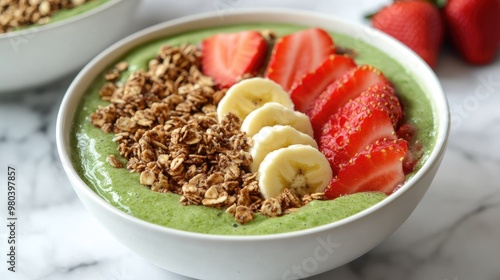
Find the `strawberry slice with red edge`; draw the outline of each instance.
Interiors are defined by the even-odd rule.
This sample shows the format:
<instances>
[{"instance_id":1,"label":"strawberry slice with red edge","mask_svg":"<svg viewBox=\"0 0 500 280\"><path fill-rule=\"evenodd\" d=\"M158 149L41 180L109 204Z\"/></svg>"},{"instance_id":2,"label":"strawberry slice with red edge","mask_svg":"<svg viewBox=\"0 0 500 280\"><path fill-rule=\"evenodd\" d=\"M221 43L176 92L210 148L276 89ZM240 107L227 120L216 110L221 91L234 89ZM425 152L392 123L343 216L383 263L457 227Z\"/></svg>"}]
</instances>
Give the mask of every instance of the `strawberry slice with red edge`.
<instances>
[{"instance_id":1,"label":"strawberry slice with red edge","mask_svg":"<svg viewBox=\"0 0 500 280\"><path fill-rule=\"evenodd\" d=\"M353 157L358 153L362 151L374 141L384 139L397 139L395 130L402 117L402 109L394 90L391 86L384 84L376 84L343 106L337 113L332 116L322 129L319 136L317 138L320 150L324 153L331 165L335 173Z\"/></svg>"},{"instance_id":2,"label":"strawberry slice with red edge","mask_svg":"<svg viewBox=\"0 0 500 280\"><path fill-rule=\"evenodd\" d=\"M330 129L338 129L343 126L344 126L347 121L352 126L356 127L361 119L367 114L374 110L382 110L386 112L390 118L394 129L396 129L403 116L403 110L398 98L393 87L385 83L380 83L371 86L354 99L349 101L343 106L332 116L329 119L322 128L319 135L320 136L326 133L330 133Z\"/></svg>"},{"instance_id":3,"label":"strawberry slice with red edge","mask_svg":"<svg viewBox=\"0 0 500 280\"><path fill-rule=\"evenodd\" d=\"M332 180L325 191L325 196L330 199L359 192L382 192L388 195L394 192L398 187L404 183L405 177L403 170L402 161L408 149L406 140L398 139L400 140L393 140L377 141L370 146L366 151L357 155L348 165L344 166Z\"/></svg>"},{"instance_id":4,"label":"strawberry slice with red edge","mask_svg":"<svg viewBox=\"0 0 500 280\"><path fill-rule=\"evenodd\" d=\"M201 44L202 57L201 61L202 65L202 70L205 75L212 77L219 88L227 88L236 83L246 74L253 74L257 72L266 58L268 50L267 44L262 34L257 31L244 31L235 33L223 33L214 35L203 40Z\"/></svg>"},{"instance_id":5,"label":"strawberry slice with red edge","mask_svg":"<svg viewBox=\"0 0 500 280\"><path fill-rule=\"evenodd\" d=\"M311 121L315 134L321 129L328 119L350 100L354 99L371 86L380 83L389 85L389 81L385 77L378 69L370 65L362 65L345 74L342 78L330 85L315 101L312 108L307 114Z\"/></svg>"},{"instance_id":6,"label":"strawberry slice with red edge","mask_svg":"<svg viewBox=\"0 0 500 280\"><path fill-rule=\"evenodd\" d=\"M396 140L396 135L388 114L384 111L379 109L371 112L358 121L358 126L352 126L348 125L332 134L323 135L320 139L319 149L323 153L329 161L335 174L356 155L366 149L372 143L378 140Z\"/></svg>"},{"instance_id":7,"label":"strawberry slice with red edge","mask_svg":"<svg viewBox=\"0 0 500 280\"><path fill-rule=\"evenodd\" d=\"M277 40L274 46L266 71L266 77L276 82L282 86L285 91L289 91L295 81L300 80L303 76L319 67L327 58L335 52L335 46L333 40L326 31L318 28L311 28L284 36Z\"/></svg>"},{"instance_id":8,"label":"strawberry slice with red edge","mask_svg":"<svg viewBox=\"0 0 500 280\"><path fill-rule=\"evenodd\" d=\"M299 81L295 82L290 90L290 96L295 105L295 109L301 112L306 113L311 107L315 99L331 84L347 72L355 68L356 64L353 59L345 55L330 55L319 67L303 76Z\"/></svg>"}]
</instances>

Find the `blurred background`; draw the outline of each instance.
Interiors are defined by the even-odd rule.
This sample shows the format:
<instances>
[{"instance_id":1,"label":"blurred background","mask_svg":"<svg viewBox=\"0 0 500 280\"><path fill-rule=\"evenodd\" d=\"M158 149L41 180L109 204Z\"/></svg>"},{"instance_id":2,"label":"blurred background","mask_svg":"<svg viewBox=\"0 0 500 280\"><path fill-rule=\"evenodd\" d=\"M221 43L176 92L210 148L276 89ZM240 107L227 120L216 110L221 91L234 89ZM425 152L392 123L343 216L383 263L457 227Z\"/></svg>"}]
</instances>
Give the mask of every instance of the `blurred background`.
<instances>
[{"instance_id":1,"label":"blurred background","mask_svg":"<svg viewBox=\"0 0 500 280\"><path fill-rule=\"evenodd\" d=\"M483 66L474 66L465 62L447 45L440 52L435 71L443 86L448 97L453 122L447 154L431 188L418 208L402 227L388 239L366 255L344 266L310 279L344 279L348 280L377 279L434 279L439 280L500 279L500 219L500 147L497 143L500 138L500 63L498 55L493 62ZM189 279L156 267L130 252L109 235L89 214L74 193L60 165L55 145L54 127L58 107L67 88L76 75L76 71L48 84L32 89L0 94L0 185L0 205L5 203L6 166L15 166L18 171L19 228L18 271L13 273L6 272L5 255L7 245L4 225L0 230L0 279ZM130 33L163 21L197 13L213 11L222 14L232 10L248 8L288 8L312 11L367 25L364 16L390 3L384 0L320 1L286 0L190 0L180 1L158 0L141 0L135 15L131 19ZM5 206L0 206L0 219L5 222ZM200 261L193 256L193 265ZM0 68L5 66L0 60Z\"/></svg>"}]
</instances>

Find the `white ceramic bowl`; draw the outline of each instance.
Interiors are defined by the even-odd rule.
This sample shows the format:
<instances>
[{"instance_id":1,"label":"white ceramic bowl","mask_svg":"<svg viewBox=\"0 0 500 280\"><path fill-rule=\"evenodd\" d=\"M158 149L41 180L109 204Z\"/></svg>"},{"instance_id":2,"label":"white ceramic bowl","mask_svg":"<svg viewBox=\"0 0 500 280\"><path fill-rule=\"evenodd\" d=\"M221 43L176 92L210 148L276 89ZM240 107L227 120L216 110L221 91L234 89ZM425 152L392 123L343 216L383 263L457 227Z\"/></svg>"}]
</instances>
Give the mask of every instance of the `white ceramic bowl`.
<instances>
[{"instance_id":1,"label":"white ceramic bowl","mask_svg":"<svg viewBox=\"0 0 500 280\"><path fill-rule=\"evenodd\" d=\"M59 21L45 25L8 33L0 34L0 94L35 87L45 84L79 69L91 60L95 56L113 43L127 35L132 19L132 14L140 1L136 0L112 0L81 14Z\"/></svg>"},{"instance_id":2,"label":"white ceramic bowl","mask_svg":"<svg viewBox=\"0 0 500 280\"><path fill-rule=\"evenodd\" d=\"M444 153L449 130L449 112L445 96L433 71L411 51L391 38L369 28L342 21L323 15L294 11L273 10L263 11L256 10L227 13L221 18L216 14L197 15L166 22L137 33L108 48L83 69L71 85L62 103L57 122L57 145L63 166L76 192L88 209L116 238L133 251L159 266L182 275L205 279L296 279L321 273L345 264L369 251L395 231L411 214L429 187L437 171ZM154 39L197 29L247 22L292 23L307 26L315 26L356 37L386 52L398 61L420 81L436 113L437 131L437 142L428 159L418 172L399 190L381 202L359 213L337 222L301 231L280 234L257 236L225 236L201 234L175 230L155 225L135 218L115 208L103 200L86 185L75 171L70 158L69 141L73 115L83 93L104 68L133 48Z\"/></svg>"}]
</instances>

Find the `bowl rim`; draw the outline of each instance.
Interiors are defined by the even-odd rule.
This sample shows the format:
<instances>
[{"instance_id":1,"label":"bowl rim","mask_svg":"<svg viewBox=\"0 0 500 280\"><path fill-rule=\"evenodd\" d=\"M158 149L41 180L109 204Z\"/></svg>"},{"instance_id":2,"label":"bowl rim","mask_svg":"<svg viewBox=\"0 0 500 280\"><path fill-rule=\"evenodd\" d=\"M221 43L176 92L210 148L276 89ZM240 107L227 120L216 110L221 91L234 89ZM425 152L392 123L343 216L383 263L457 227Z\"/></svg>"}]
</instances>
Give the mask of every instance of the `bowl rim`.
<instances>
[{"instance_id":1,"label":"bowl rim","mask_svg":"<svg viewBox=\"0 0 500 280\"><path fill-rule=\"evenodd\" d=\"M91 75L91 70L98 65L100 60L110 56L116 51L120 54L114 58L122 56L127 52L144 43L133 43L154 33L173 29L180 26L199 21L212 20L221 16L216 12L209 12L186 16L157 24L134 33L126 37L107 48L86 65L79 73L69 87L61 103L57 118L56 129L56 140L57 148L62 165L73 187L78 189L101 207L141 227L145 227L149 230L182 237L213 241L227 240L243 242L262 240L274 240L315 234L336 228L363 218L392 203L420 181L425 174L438 164L445 151L450 129L450 113L448 103L441 85L435 73L418 55L398 41L379 31L358 23L348 21L329 15L308 11L278 8L268 9L253 8L227 11L223 16L232 18L244 16L267 16L269 23L286 23L293 24L296 17L313 18L329 24L333 23L346 27L358 29L369 34L394 49L404 54L407 61L403 65L408 63L424 71L417 76L425 76L430 79L433 98L431 99L431 94L427 94L428 98L432 102L433 112L437 121L436 143L433 149L421 167L403 186L383 200L357 213L343 219L323 225L296 231L280 233L259 235L228 235L200 233L170 228L152 223L135 217L126 213L107 202L90 188L75 171L69 155L69 137L70 129L65 130L65 122L71 122L74 116L73 112L68 112L67 108L73 99L80 99L90 84L88 84L76 98L74 93ZM273 19L276 15L289 17L293 19L287 21ZM381 50L388 55L392 57L391 53ZM180 33L170 32L168 36ZM152 42L156 37L146 39ZM365 42L374 47L373 42ZM416 72L412 70L413 75L417 77ZM215 27L221 25L212 25L208 27ZM101 67L99 73L105 70ZM239 21L242 25L245 21Z\"/></svg>"},{"instance_id":2,"label":"bowl rim","mask_svg":"<svg viewBox=\"0 0 500 280\"><path fill-rule=\"evenodd\" d=\"M58 28L64 25L83 20L94 15L99 13L125 0L109 0L91 9L70 17L38 26L33 26L23 29L0 34L0 41L3 39L11 39L18 36L26 36L29 34L45 32L54 29Z\"/></svg>"}]
</instances>

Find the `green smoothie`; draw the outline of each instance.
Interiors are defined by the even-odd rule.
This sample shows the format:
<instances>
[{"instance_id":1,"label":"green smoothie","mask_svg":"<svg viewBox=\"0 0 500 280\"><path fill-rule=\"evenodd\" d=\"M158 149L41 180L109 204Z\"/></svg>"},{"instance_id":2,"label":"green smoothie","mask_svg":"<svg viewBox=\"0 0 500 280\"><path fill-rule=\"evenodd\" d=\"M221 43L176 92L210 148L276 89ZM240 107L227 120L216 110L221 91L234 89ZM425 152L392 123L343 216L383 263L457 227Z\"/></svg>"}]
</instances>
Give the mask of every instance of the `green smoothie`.
<instances>
[{"instance_id":1,"label":"green smoothie","mask_svg":"<svg viewBox=\"0 0 500 280\"><path fill-rule=\"evenodd\" d=\"M172 193L157 193L139 183L139 174L130 172L124 168L113 168L105 161L108 154L114 154L125 163L118 153L116 143L112 141L113 134L107 134L90 124L88 117L100 105L107 105L100 98L98 93L104 82L104 78L98 78L87 91L75 116L71 142L73 163L80 176L95 192L112 205L127 213L140 219L170 228L194 232L225 235L255 235L287 232L305 229L334 222L359 212L383 200L387 195L379 193L360 193L327 201L313 201L295 212L276 218L269 218L257 213L253 221L244 225L237 224L232 216L228 214L222 209L216 209L203 206L184 206L179 203L180 196ZM378 68L394 83L405 109L406 118L418 128L417 135L418 140L425 148L425 154L416 168L418 169L425 160L435 144L435 126L433 112L430 103L419 84L405 69L383 52L360 41L344 35L332 33L336 45L354 50L357 54L356 60L357 64L371 64ZM152 42L130 52L120 59L129 62L129 72L123 72L122 81L133 71L146 67L149 60L153 58L160 47L165 44L197 43L206 37L219 32L231 32L248 29L260 30L273 29L279 36L305 28L299 26L275 24L250 24L207 29L177 35Z\"/></svg>"}]
</instances>

